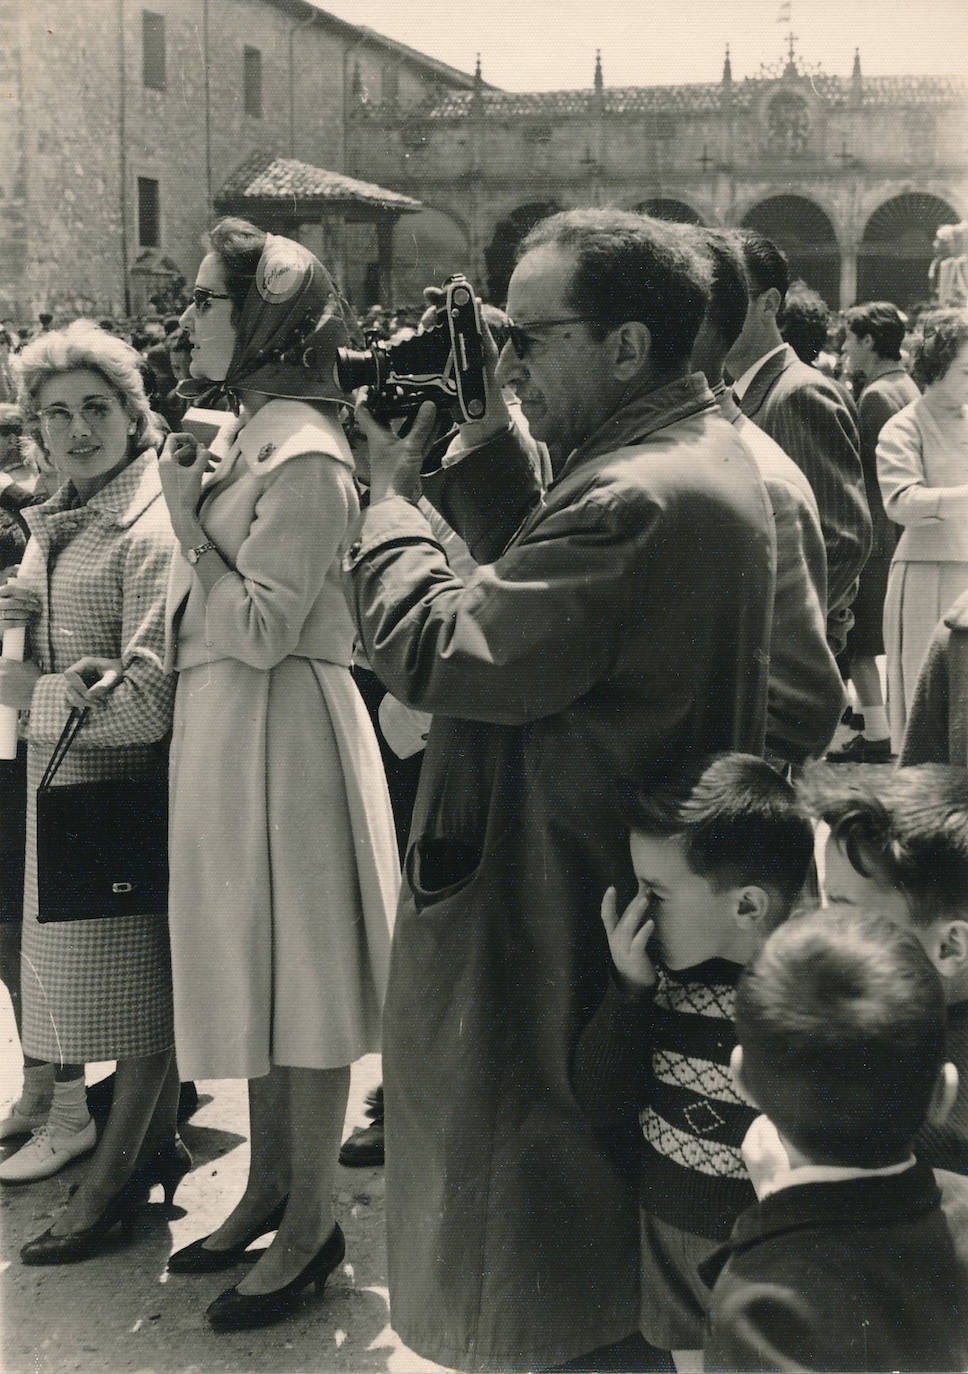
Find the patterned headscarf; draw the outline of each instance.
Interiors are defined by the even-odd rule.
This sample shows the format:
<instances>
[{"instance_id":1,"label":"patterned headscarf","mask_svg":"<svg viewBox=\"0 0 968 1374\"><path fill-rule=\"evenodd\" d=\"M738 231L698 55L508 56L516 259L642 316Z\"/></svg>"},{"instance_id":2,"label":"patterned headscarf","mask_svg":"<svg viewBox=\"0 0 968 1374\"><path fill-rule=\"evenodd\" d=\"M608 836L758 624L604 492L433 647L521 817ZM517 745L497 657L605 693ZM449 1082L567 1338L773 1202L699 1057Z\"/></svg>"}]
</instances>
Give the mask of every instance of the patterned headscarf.
<instances>
[{"instance_id":1,"label":"patterned headscarf","mask_svg":"<svg viewBox=\"0 0 968 1374\"><path fill-rule=\"evenodd\" d=\"M240 390L250 390L276 397L347 402L333 377L336 349L349 343L344 303L330 274L306 247L290 239L269 233L237 326L234 352L225 379L213 392L205 383L207 400L220 391L233 401Z\"/></svg>"}]
</instances>

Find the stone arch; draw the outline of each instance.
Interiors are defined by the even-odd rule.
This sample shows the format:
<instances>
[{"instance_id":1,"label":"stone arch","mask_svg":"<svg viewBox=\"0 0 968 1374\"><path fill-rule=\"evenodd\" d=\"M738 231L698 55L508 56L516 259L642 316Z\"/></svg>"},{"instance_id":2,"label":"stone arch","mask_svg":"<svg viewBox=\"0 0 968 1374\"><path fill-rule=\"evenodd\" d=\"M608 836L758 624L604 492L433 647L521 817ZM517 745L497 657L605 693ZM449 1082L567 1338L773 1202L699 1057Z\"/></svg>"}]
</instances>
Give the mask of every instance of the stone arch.
<instances>
[{"instance_id":1,"label":"stone arch","mask_svg":"<svg viewBox=\"0 0 968 1374\"><path fill-rule=\"evenodd\" d=\"M800 277L832 306L839 305L840 269L840 251L833 224L827 213L813 200L793 194L780 194L763 199L746 211L740 226L753 229L778 245L788 257L791 281Z\"/></svg>"},{"instance_id":2,"label":"stone arch","mask_svg":"<svg viewBox=\"0 0 968 1374\"><path fill-rule=\"evenodd\" d=\"M961 217L949 202L932 193L913 191L891 197L875 209L868 219L861 238L858 256L858 300L888 299L903 307L928 301L933 293L927 273L933 257L933 244L936 231L942 224L958 222Z\"/></svg>"},{"instance_id":3,"label":"stone arch","mask_svg":"<svg viewBox=\"0 0 968 1374\"><path fill-rule=\"evenodd\" d=\"M395 293L398 303L420 306L423 286L441 283L453 273L462 272L471 278L473 266L467 229L455 215L426 203L421 211L401 216L394 228L393 249Z\"/></svg>"},{"instance_id":4,"label":"stone arch","mask_svg":"<svg viewBox=\"0 0 968 1374\"><path fill-rule=\"evenodd\" d=\"M555 200L529 203L518 207L496 223L492 238L484 250L484 258L487 276L487 296L491 302L502 305L506 299L508 283L514 266L517 248L522 238L538 222L563 208Z\"/></svg>"},{"instance_id":5,"label":"stone arch","mask_svg":"<svg viewBox=\"0 0 968 1374\"><path fill-rule=\"evenodd\" d=\"M693 206L681 200L670 197L654 197L639 203L633 207L637 212L671 222L699 225L704 223L703 217Z\"/></svg>"}]
</instances>

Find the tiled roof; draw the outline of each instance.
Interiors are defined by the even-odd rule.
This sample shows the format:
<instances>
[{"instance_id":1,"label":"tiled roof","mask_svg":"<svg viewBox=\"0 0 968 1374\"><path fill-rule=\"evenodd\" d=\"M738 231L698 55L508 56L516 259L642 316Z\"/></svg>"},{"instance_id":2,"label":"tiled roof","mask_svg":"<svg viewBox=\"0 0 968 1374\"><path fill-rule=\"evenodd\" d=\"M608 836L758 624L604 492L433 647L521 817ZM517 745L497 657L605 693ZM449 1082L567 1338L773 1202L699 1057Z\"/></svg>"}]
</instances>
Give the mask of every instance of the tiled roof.
<instances>
[{"instance_id":1,"label":"tiled roof","mask_svg":"<svg viewBox=\"0 0 968 1374\"><path fill-rule=\"evenodd\" d=\"M422 202L404 194L297 160L256 151L246 158L224 183L215 197L216 208L224 209L229 201L251 200L321 200L341 204L363 204L406 212L419 210Z\"/></svg>"},{"instance_id":2,"label":"tiled roof","mask_svg":"<svg viewBox=\"0 0 968 1374\"><path fill-rule=\"evenodd\" d=\"M644 87L606 87L602 95L606 113L619 114L654 111L692 113L721 110L724 90L720 82ZM956 76L882 76L862 79L862 98L864 107L968 104L968 79ZM534 117L550 118L587 113L596 98L592 89L539 92L507 92L483 89L480 96L485 115L493 118ZM409 115L427 120L469 117L475 94L464 91L451 91L408 111L372 104L366 107L372 117ZM852 99L851 78L805 73L800 79L831 107L845 107ZM749 108L768 86L775 85L777 78L756 77L732 83L733 108Z\"/></svg>"}]
</instances>

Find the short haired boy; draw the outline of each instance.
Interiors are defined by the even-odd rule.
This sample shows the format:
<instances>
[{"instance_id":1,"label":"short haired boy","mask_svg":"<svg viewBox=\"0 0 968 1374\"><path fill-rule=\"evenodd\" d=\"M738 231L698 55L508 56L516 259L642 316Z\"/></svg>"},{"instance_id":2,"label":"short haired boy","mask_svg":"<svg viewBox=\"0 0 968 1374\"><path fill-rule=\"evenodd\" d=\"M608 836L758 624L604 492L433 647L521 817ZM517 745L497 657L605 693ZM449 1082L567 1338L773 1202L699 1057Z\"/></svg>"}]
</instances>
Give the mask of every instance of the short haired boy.
<instances>
[{"instance_id":1,"label":"short haired boy","mask_svg":"<svg viewBox=\"0 0 968 1374\"><path fill-rule=\"evenodd\" d=\"M926 764L895 770L874 765L857 766L846 778L833 769L816 769L804 783L804 795L816 814L831 827L825 853L824 891L829 905L874 909L915 933L940 975L947 1007L947 1051L962 1079L957 1098L944 1127L927 1125L914 1141L917 1156L929 1165L968 1175L968 772L960 768Z\"/></svg>"},{"instance_id":2,"label":"short haired boy","mask_svg":"<svg viewBox=\"0 0 968 1374\"><path fill-rule=\"evenodd\" d=\"M912 931L873 913L838 909L795 918L773 934L738 982L735 1011L739 1045L732 1055L737 1086L765 1112L752 1126L744 1150L760 1199L737 1219L728 1244L702 1267L713 1289L704 1349L706 1370L964 1370L968 1365L968 1276L958 1260L931 1169L912 1155L912 1139L929 1115L941 1120L956 1091L957 1073L945 1059L945 1015L940 980Z\"/></svg>"},{"instance_id":3,"label":"short haired boy","mask_svg":"<svg viewBox=\"0 0 968 1374\"><path fill-rule=\"evenodd\" d=\"M732 1085L728 1063L735 1039L732 1023L734 990L742 968L772 928L789 916L807 875L813 848L812 828L789 783L762 758L728 753L703 762L659 792L630 791L624 807L639 890L620 916L613 887L604 896L602 913L614 965L612 985L581 1036L573 1064L573 1088L604 1138L628 1144L634 1130L634 1154L626 1149L625 1160L639 1172L642 1242L641 1331L647 1341L662 1350L695 1350L701 1345L707 1292L695 1268L728 1234L736 1215L755 1198L739 1148L755 1113Z\"/></svg>"}]
</instances>

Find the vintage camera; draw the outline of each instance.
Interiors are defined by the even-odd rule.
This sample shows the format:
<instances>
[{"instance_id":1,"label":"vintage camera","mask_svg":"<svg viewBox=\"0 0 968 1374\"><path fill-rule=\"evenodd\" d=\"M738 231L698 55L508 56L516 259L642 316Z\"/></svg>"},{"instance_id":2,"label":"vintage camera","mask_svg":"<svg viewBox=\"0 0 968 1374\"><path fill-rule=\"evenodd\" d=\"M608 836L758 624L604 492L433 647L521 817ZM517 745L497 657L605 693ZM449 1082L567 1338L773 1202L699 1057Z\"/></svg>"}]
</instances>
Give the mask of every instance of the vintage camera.
<instances>
[{"instance_id":1,"label":"vintage camera","mask_svg":"<svg viewBox=\"0 0 968 1374\"><path fill-rule=\"evenodd\" d=\"M344 393L368 386L368 406L379 419L413 415L423 401L430 400L459 423L480 420L487 411L481 321L475 292L465 277L457 274L444 282L444 299L437 308L434 324L412 337L393 345L375 341L365 351L339 347L336 352L335 377Z\"/></svg>"}]
</instances>

